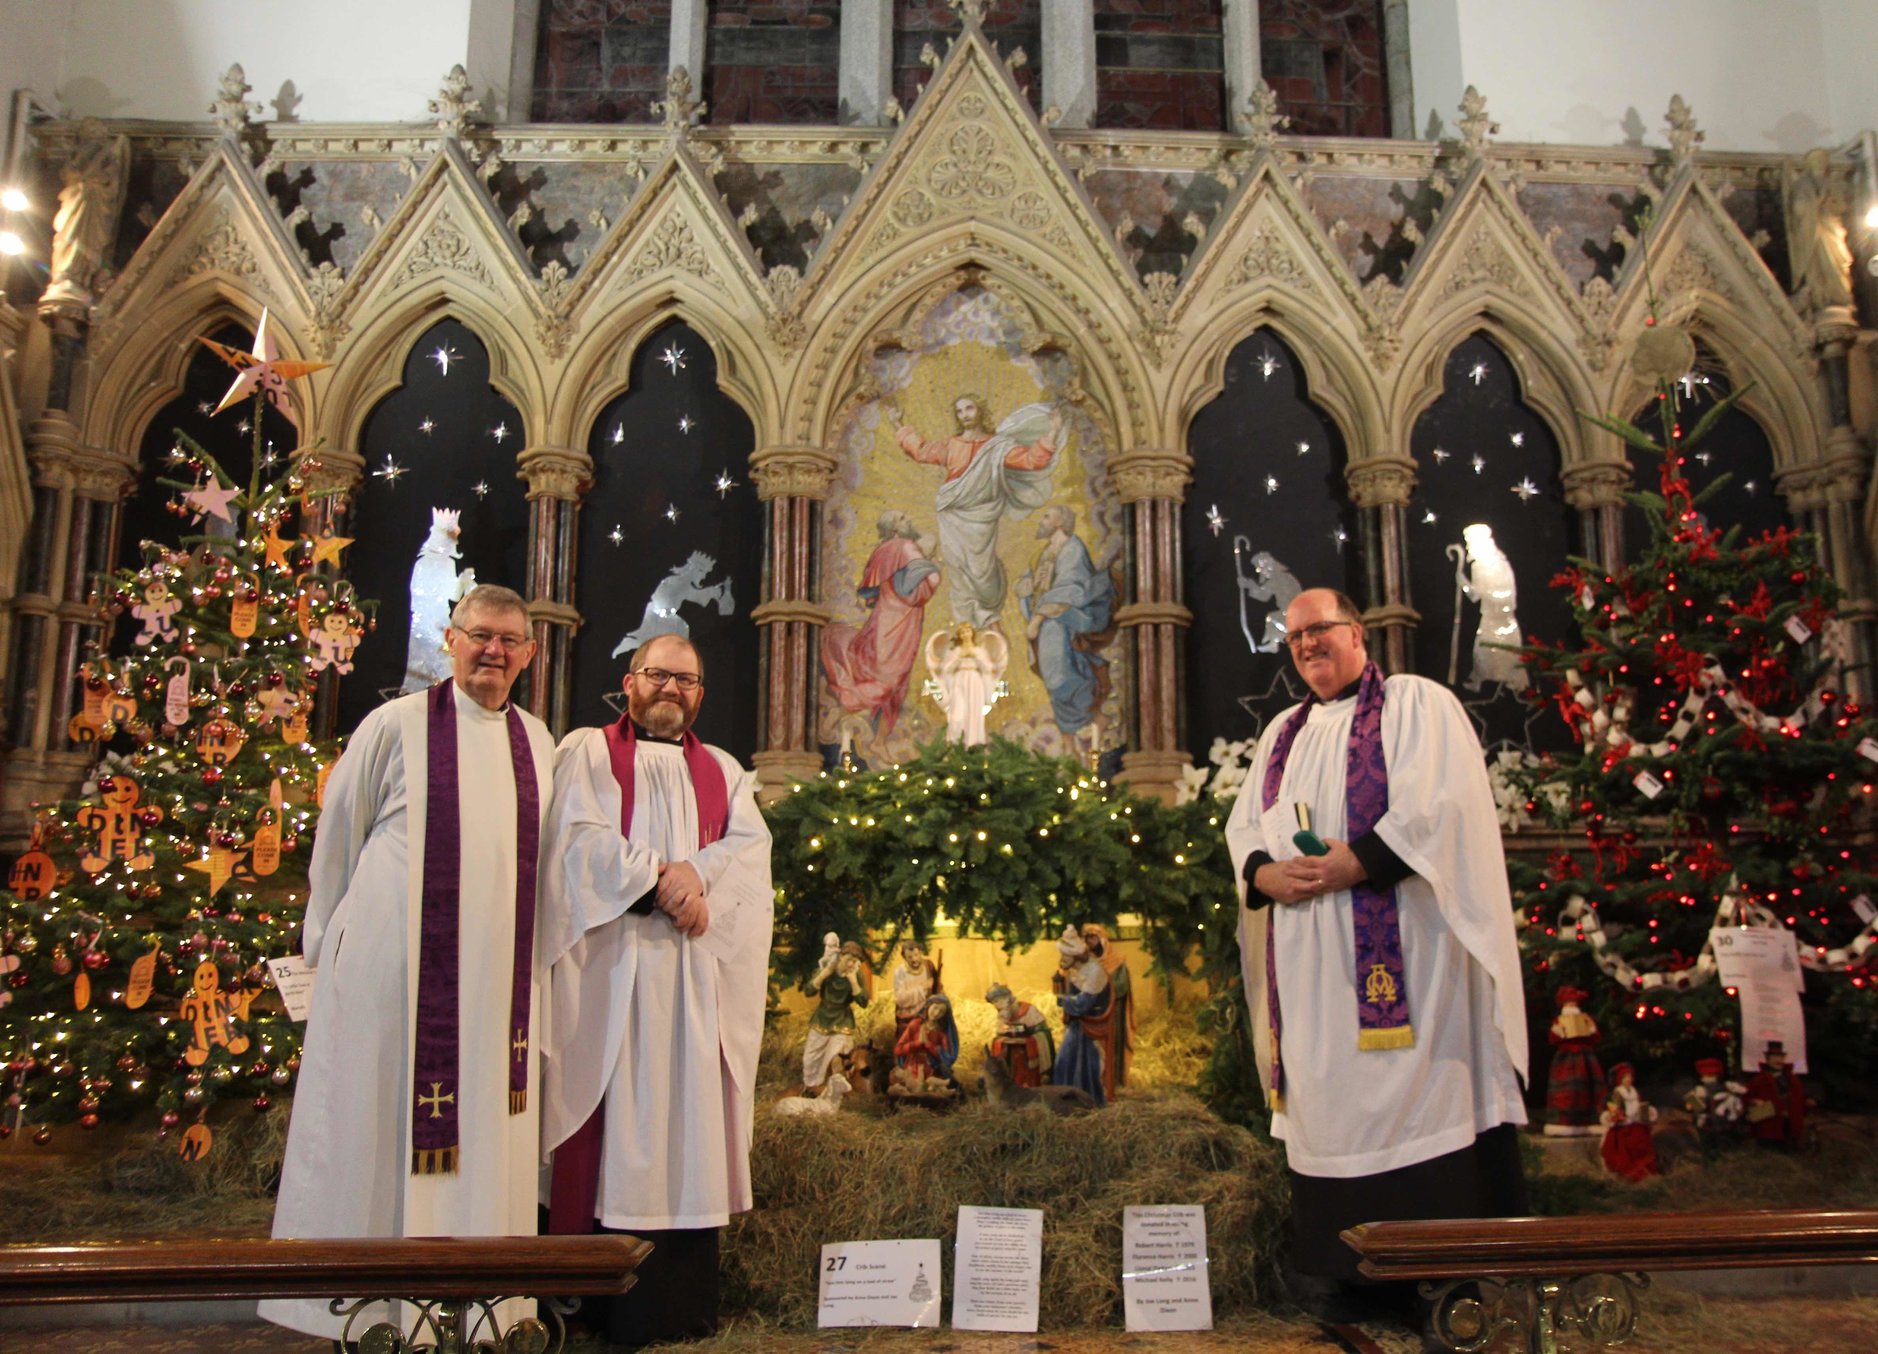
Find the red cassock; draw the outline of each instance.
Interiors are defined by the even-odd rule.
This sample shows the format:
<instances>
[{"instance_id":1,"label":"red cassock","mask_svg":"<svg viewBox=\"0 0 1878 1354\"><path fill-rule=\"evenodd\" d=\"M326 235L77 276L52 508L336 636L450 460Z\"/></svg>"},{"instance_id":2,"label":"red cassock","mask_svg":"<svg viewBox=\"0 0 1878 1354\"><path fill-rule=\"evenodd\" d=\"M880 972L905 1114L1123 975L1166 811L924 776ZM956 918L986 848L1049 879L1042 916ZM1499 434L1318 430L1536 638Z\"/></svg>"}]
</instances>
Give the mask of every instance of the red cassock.
<instances>
[{"instance_id":1,"label":"red cassock","mask_svg":"<svg viewBox=\"0 0 1878 1354\"><path fill-rule=\"evenodd\" d=\"M939 585L940 575L914 540L896 535L878 546L867 561L858 588L871 601L873 612L859 628L832 624L825 628L820 647L825 675L838 700L848 711L876 716L882 734L891 732L903 704L910 672L919 652L925 605ZM904 596L895 586L895 576L910 565L915 566L902 581L909 589Z\"/></svg>"}]
</instances>

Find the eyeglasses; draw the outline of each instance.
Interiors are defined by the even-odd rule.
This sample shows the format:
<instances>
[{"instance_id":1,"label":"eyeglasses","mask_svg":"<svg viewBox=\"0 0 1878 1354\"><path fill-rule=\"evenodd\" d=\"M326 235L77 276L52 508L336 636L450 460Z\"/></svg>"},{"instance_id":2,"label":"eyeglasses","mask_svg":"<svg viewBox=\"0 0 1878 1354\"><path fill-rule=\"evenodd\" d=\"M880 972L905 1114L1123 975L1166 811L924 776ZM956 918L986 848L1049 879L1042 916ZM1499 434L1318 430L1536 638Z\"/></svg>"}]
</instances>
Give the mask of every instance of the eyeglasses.
<instances>
[{"instance_id":1,"label":"eyeglasses","mask_svg":"<svg viewBox=\"0 0 1878 1354\"><path fill-rule=\"evenodd\" d=\"M478 629L457 632L478 648L485 648L493 641L499 641L505 652L514 652L533 640L530 636L496 632Z\"/></svg>"},{"instance_id":2,"label":"eyeglasses","mask_svg":"<svg viewBox=\"0 0 1878 1354\"><path fill-rule=\"evenodd\" d=\"M1347 625L1356 625L1357 622L1344 620L1318 622L1305 627L1285 637L1285 643L1294 653L1300 650L1307 641L1323 639L1337 628Z\"/></svg>"},{"instance_id":3,"label":"eyeglasses","mask_svg":"<svg viewBox=\"0 0 1878 1354\"><path fill-rule=\"evenodd\" d=\"M635 675L644 680L655 689L662 688L669 680L680 692L688 692L698 689L702 684L702 676L692 673L675 673L662 669L650 667L636 670Z\"/></svg>"}]
</instances>

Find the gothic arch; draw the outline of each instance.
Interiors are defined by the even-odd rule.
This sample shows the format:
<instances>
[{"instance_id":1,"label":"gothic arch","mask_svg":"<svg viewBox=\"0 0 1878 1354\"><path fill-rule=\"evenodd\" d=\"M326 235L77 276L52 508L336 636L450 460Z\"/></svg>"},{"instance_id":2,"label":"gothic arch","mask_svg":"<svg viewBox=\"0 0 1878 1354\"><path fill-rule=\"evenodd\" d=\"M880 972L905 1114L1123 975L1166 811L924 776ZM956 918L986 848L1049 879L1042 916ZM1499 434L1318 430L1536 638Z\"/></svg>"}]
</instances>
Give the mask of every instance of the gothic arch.
<instances>
[{"instance_id":1,"label":"gothic arch","mask_svg":"<svg viewBox=\"0 0 1878 1354\"><path fill-rule=\"evenodd\" d=\"M1360 459L1387 444L1382 403L1367 359L1338 326L1282 288L1262 288L1228 309L1210 316L1198 340L1190 346L1170 372L1166 446L1184 448L1194 417L1224 391L1227 364L1234 349L1260 329L1269 329L1287 344L1302 366L1312 402L1320 406L1336 424L1351 459Z\"/></svg>"},{"instance_id":2,"label":"gothic arch","mask_svg":"<svg viewBox=\"0 0 1878 1354\"><path fill-rule=\"evenodd\" d=\"M718 386L751 419L758 449L781 440L781 418L770 365L763 356L763 345L732 315L701 292L674 281L612 311L577 343L556 386L545 422L547 439L559 445L585 448L587 435L603 407L629 387L632 360L648 336L673 319L687 323L710 345L717 364Z\"/></svg>"},{"instance_id":3,"label":"gothic arch","mask_svg":"<svg viewBox=\"0 0 1878 1354\"><path fill-rule=\"evenodd\" d=\"M113 450L132 460L152 417L183 390L186 368L201 349L195 340L231 322L253 333L264 309L247 294L220 278L210 278L195 286L175 291L135 326L101 364L85 406L85 421L81 436L85 445ZM315 426L321 402L317 385L303 380L288 385L289 417L302 431ZM269 310L270 326L284 358L304 356L291 327L282 316Z\"/></svg>"},{"instance_id":4,"label":"gothic arch","mask_svg":"<svg viewBox=\"0 0 1878 1354\"><path fill-rule=\"evenodd\" d=\"M398 304L379 313L355 333L328 389L322 431L337 448L357 451L366 419L381 400L402 385L405 360L418 337L439 320L450 318L461 322L482 341L490 356L490 384L517 408L525 424L524 446L536 445L545 416L546 400L534 354L537 346L506 316L438 281L401 298Z\"/></svg>"},{"instance_id":5,"label":"gothic arch","mask_svg":"<svg viewBox=\"0 0 1878 1354\"><path fill-rule=\"evenodd\" d=\"M1125 325L1097 288L1079 289L1058 273L1065 261L982 224L962 223L938 236L894 252L860 276L828 309L806 319L817 338L798 367L788 418L794 441L824 447L847 410L869 385L864 366L883 334L905 328L933 298L977 284L1021 302L1044 346L1056 346L1073 360L1085 410L1113 433L1113 454L1144 444L1149 434L1148 379Z\"/></svg>"},{"instance_id":6,"label":"gothic arch","mask_svg":"<svg viewBox=\"0 0 1878 1354\"><path fill-rule=\"evenodd\" d=\"M1444 390L1444 368L1449 352L1476 332L1485 335L1508 357L1518 381L1521 397L1546 423L1559 446L1561 469L1591 459L1580 411L1603 411L1582 363L1560 340L1560 330L1518 306L1489 294L1443 318L1431 320L1402 355L1400 378L1393 394L1389 427L1403 440L1398 453L1408 455L1407 439L1421 416Z\"/></svg>"}]
</instances>

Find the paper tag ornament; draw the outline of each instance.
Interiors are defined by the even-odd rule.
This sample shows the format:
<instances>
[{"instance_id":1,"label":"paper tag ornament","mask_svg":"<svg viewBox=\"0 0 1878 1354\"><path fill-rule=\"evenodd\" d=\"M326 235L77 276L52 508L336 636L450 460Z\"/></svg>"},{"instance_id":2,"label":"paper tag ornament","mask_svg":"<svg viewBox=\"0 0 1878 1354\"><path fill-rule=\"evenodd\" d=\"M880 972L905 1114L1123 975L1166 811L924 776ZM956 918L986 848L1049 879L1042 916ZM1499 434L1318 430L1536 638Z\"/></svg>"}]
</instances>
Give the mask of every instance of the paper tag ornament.
<instances>
[{"instance_id":1,"label":"paper tag ornament","mask_svg":"<svg viewBox=\"0 0 1878 1354\"><path fill-rule=\"evenodd\" d=\"M1873 762L1878 762L1878 740L1868 736L1862 739L1856 747L1860 755Z\"/></svg>"},{"instance_id":2,"label":"paper tag ornament","mask_svg":"<svg viewBox=\"0 0 1878 1354\"><path fill-rule=\"evenodd\" d=\"M1662 782L1648 771L1642 771L1633 779L1633 786L1647 799L1653 800L1662 794L1665 788Z\"/></svg>"},{"instance_id":3,"label":"paper tag ornament","mask_svg":"<svg viewBox=\"0 0 1878 1354\"><path fill-rule=\"evenodd\" d=\"M75 976L73 994L74 1006L75 1010L83 1011L89 1008L91 994L91 982L88 974L82 971Z\"/></svg>"},{"instance_id":4,"label":"paper tag ornament","mask_svg":"<svg viewBox=\"0 0 1878 1354\"><path fill-rule=\"evenodd\" d=\"M159 947L152 949L132 962L123 1002L127 1009L139 1009L147 1003L153 991L155 971L160 952Z\"/></svg>"},{"instance_id":5,"label":"paper tag ornament","mask_svg":"<svg viewBox=\"0 0 1878 1354\"><path fill-rule=\"evenodd\" d=\"M279 726L280 737L285 742L291 744L301 744L308 741L309 733L309 722L304 702L295 705L290 712L281 719Z\"/></svg>"},{"instance_id":6,"label":"paper tag ornament","mask_svg":"<svg viewBox=\"0 0 1878 1354\"><path fill-rule=\"evenodd\" d=\"M351 616L334 609L323 616L308 640L312 651L307 661L310 671L319 672L331 667L342 674L349 674L353 669L352 658L361 640L362 632Z\"/></svg>"},{"instance_id":7,"label":"paper tag ornament","mask_svg":"<svg viewBox=\"0 0 1878 1354\"><path fill-rule=\"evenodd\" d=\"M167 683L164 718L167 723L178 728L187 724L190 718L190 664L187 658L177 657L171 659L167 666L177 670Z\"/></svg>"},{"instance_id":8,"label":"paper tag ornament","mask_svg":"<svg viewBox=\"0 0 1878 1354\"><path fill-rule=\"evenodd\" d=\"M1868 895L1860 894L1851 900L1851 906L1862 922L1869 926L1874 920L1878 920L1878 912Z\"/></svg>"},{"instance_id":9,"label":"paper tag ornament","mask_svg":"<svg viewBox=\"0 0 1878 1354\"><path fill-rule=\"evenodd\" d=\"M256 876L269 876L277 872L280 864L284 799L280 780L275 777L270 786L268 807L261 811L253 840L250 862Z\"/></svg>"},{"instance_id":10,"label":"paper tag ornament","mask_svg":"<svg viewBox=\"0 0 1878 1354\"><path fill-rule=\"evenodd\" d=\"M247 1034L230 1031L229 1019L245 1020L252 993L228 994L219 989L219 970L212 960L203 960L197 965L192 980L192 990L179 1004L179 1017L192 1026L192 1042L183 1059L190 1067L200 1067L209 1060L211 1046L223 1046L232 1054L246 1053L250 1042Z\"/></svg>"},{"instance_id":11,"label":"paper tag ornament","mask_svg":"<svg viewBox=\"0 0 1878 1354\"><path fill-rule=\"evenodd\" d=\"M238 638L249 638L257 631L259 616L259 588L253 579L244 577L240 582L230 604L230 632Z\"/></svg>"},{"instance_id":12,"label":"paper tag ornament","mask_svg":"<svg viewBox=\"0 0 1878 1354\"><path fill-rule=\"evenodd\" d=\"M225 766L239 754L246 741L247 736L240 726L225 716L218 714L202 725L196 743L197 754L207 763L214 766Z\"/></svg>"},{"instance_id":13,"label":"paper tag ornament","mask_svg":"<svg viewBox=\"0 0 1878 1354\"><path fill-rule=\"evenodd\" d=\"M72 819L77 826L97 833L96 843L81 851L78 863L88 873L97 873L115 861L123 861L129 870L149 869L154 863L154 853L139 844L145 817L154 815L153 822L162 820L164 810L154 805L139 809L140 788L133 779L120 773L99 779L100 804L83 806Z\"/></svg>"},{"instance_id":14,"label":"paper tag ornament","mask_svg":"<svg viewBox=\"0 0 1878 1354\"><path fill-rule=\"evenodd\" d=\"M213 1143L213 1135L206 1122L198 1122L184 1132L178 1151L179 1156L185 1161L192 1162L202 1160L210 1153Z\"/></svg>"},{"instance_id":15,"label":"paper tag ornament","mask_svg":"<svg viewBox=\"0 0 1878 1354\"><path fill-rule=\"evenodd\" d=\"M1798 616L1789 616L1784 625L1784 629L1796 644L1804 644L1812 638L1814 633L1810 627Z\"/></svg>"},{"instance_id":16,"label":"paper tag ornament","mask_svg":"<svg viewBox=\"0 0 1878 1354\"><path fill-rule=\"evenodd\" d=\"M28 849L17 858L9 873L9 888L15 896L26 902L42 901L51 893L56 877L56 866L50 855L43 850L44 827L36 823L32 830Z\"/></svg>"},{"instance_id":17,"label":"paper tag ornament","mask_svg":"<svg viewBox=\"0 0 1878 1354\"><path fill-rule=\"evenodd\" d=\"M208 894L212 899L233 875L246 852L215 845L208 847L203 857L187 864L186 868L206 874L209 881Z\"/></svg>"}]
</instances>

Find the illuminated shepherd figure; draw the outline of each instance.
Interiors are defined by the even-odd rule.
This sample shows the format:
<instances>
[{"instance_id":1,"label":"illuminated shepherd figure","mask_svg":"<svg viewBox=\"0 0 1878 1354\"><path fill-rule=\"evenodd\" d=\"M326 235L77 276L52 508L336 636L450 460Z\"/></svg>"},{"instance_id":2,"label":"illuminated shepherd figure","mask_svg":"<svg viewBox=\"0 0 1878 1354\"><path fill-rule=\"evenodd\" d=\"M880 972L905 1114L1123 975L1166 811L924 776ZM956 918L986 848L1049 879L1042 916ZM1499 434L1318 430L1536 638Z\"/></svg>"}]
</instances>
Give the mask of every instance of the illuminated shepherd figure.
<instances>
[{"instance_id":1,"label":"illuminated shepherd figure","mask_svg":"<svg viewBox=\"0 0 1878 1354\"><path fill-rule=\"evenodd\" d=\"M621 640L612 652L614 658L628 653L656 636L668 634L689 638L689 626L680 614L680 607L686 603L701 606L715 601L720 615L729 615L733 610L732 580L727 577L711 587L704 586L704 580L715 566L714 557L694 551L685 563L674 568L656 588L646 606L640 625Z\"/></svg>"}]
</instances>

